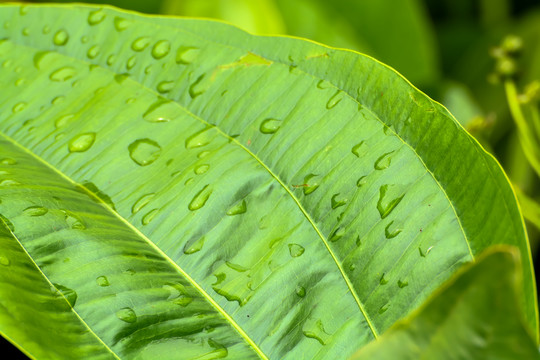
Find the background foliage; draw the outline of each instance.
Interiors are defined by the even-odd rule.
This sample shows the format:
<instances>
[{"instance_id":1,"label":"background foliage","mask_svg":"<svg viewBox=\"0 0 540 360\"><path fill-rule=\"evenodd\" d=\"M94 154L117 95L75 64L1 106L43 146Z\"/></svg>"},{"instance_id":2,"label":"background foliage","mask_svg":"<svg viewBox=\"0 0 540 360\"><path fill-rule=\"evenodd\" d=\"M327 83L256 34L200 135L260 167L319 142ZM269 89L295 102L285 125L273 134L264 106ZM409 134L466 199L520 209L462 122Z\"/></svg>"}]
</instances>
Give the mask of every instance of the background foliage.
<instances>
[{"instance_id":1,"label":"background foliage","mask_svg":"<svg viewBox=\"0 0 540 360\"><path fill-rule=\"evenodd\" d=\"M507 102L501 74L503 70L490 54L498 56L495 49L509 33L518 36L523 43L513 60L516 69L510 73L515 79L518 93L523 92L527 85L540 80L540 0L409 0L405 1L385 0L371 1L337 0L331 1L317 0L114 0L106 3L123 8L147 13L204 17L222 19L255 34L276 35L283 34L307 38L332 46L352 49L368 54L393 67L431 97L446 106L466 128L500 161L516 189L527 224L534 260L540 259L540 179L524 152L540 155L537 148L521 138ZM532 105L538 112L538 102L532 101ZM105 3L98 0L86 0L91 3ZM540 269L537 265L536 270L538 279Z\"/></svg>"}]
</instances>

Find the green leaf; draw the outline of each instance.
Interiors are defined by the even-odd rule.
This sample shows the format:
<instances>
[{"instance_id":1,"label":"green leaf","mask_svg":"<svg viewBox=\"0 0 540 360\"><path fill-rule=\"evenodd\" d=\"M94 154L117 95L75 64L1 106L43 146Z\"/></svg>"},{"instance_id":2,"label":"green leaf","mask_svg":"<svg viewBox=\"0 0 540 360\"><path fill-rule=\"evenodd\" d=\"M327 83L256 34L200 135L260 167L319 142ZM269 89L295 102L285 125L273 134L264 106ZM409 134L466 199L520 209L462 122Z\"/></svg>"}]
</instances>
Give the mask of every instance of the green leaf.
<instances>
[{"instance_id":1,"label":"green leaf","mask_svg":"<svg viewBox=\"0 0 540 360\"><path fill-rule=\"evenodd\" d=\"M352 357L351 360L376 359L384 360L423 359L540 359L540 355L536 346L522 320L522 314L516 298L520 287L519 254L509 247L490 250L473 264L460 271L440 289L418 310L407 319L396 324L379 339L365 347Z\"/></svg>"},{"instance_id":2,"label":"green leaf","mask_svg":"<svg viewBox=\"0 0 540 360\"><path fill-rule=\"evenodd\" d=\"M501 167L464 131L446 109L426 97L393 70L364 55L291 38L255 37L228 25L210 21L142 16L118 10L83 6L6 6L0 7L0 212L7 259L0 289L2 304L13 319L0 321L0 332L34 357L171 358L341 358L350 356L414 310L462 265L494 243L516 245L523 256L521 299L530 330L537 336L536 294L528 245L515 197ZM45 290L53 287L55 302L46 302ZM58 335L66 322L78 330Z\"/></svg>"}]
</instances>

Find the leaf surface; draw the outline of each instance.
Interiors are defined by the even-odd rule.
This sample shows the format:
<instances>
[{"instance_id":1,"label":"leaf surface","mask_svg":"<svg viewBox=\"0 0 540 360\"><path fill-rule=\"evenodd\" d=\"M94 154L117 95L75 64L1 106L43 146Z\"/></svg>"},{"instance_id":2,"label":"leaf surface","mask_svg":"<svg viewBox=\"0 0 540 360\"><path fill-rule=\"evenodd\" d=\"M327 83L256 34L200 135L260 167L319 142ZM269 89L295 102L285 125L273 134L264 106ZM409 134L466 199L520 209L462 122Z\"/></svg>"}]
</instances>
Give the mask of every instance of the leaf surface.
<instances>
[{"instance_id":1,"label":"leaf surface","mask_svg":"<svg viewBox=\"0 0 540 360\"><path fill-rule=\"evenodd\" d=\"M521 299L531 331L538 334L535 289L528 246L516 200L501 167L457 123L443 107L428 98L391 69L366 56L291 38L254 37L228 25L210 21L142 16L112 9L81 6L7 6L0 7L0 211L6 232L3 240L19 252L7 265L30 269L4 281L14 285L21 276L27 286L52 284L53 291L63 294L40 321L54 322L62 305L69 308L64 315L80 329L81 341L94 349L87 356L156 358L164 355L180 358L341 358L368 343L416 308L460 266L494 243L516 245L524 256ZM0 331L29 352L48 344L37 340L46 329L38 324L16 332L13 323L3 322ZM24 297L4 290L3 303L16 308ZM67 342L62 351L78 354L82 349Z\"/></svg>"},{"instance_id":2,"label":"leaf surface","mask_svg":"<svg viewBox=\"0 0 540 360\"><path fill-rule=\"evenodd\" d=\"M352 357L351 360L376 359L442 359L540 359L539 352L522 321L516 295L521 278L518 271L519 257L517 253L500 248L481 255L477 262L457 274L417 311L410 318L395 325L379 339L365 347Z\"/></svg>"}]
</instances>

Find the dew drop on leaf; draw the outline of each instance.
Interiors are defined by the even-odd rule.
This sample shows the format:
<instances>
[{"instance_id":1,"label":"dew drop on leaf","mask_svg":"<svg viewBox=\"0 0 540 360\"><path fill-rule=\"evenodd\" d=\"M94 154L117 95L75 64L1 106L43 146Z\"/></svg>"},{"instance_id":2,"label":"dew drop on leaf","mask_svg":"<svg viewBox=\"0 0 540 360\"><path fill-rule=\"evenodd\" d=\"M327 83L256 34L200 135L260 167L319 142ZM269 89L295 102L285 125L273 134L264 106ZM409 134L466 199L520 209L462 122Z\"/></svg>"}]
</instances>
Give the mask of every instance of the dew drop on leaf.
<instances>
[{"instance_id":1,"label":"dew drop on leaf","mask_svg":"<svg viewBox=\"0 0 540 360\"><path fill-rule=\"evenodd\" d=\"M151 55L156 59L160 59L164 57L169 54L170 50L170 42L167 40L160 40L153 46Z\"/></svg>"},{"instance_id":2,"label":"dew drop on leaf","mask_svg":"<svg viewBox=\"0 0 540 360\"><path fill-rule=\"evenodd\" d=\"M338 199L337 199L340 194L338 193L336 194L334 194L331 199L331 205L332 209L335 209L344 205L348 202L348 199L344 198L340 200Z\"/></svg>"},{"instance_id":3,"label":"dew drop on leaf","mask_svg":"<svg viewBox=\"0 0 540 360\"><path fill-rule=\"evenodd\" d=\"M302 255L305 251L305 248L298 244L297 244L291 243L293 244L288 244L289 252L291 257L298 257Z\"/></svg>"},{"instance_id":4,"label":"dew drop on leaf","mask_svg":"<svg viewBox=\"0 0 540 360\"><path fill-rule=\"evenodd\" d=\"M96 278L96 282L98 286L105 287L109 286L110 284L106 276L100 276Z\"/></svg>"},{"instance_id":5,"label":"dew drop on leaf","mask_svg":"<svg viewBox=\"0 0 540 360\"><path fill-rule=\"evenodd\" d=\"M178 48L176 55L176 63L178 64L182 64L186 65L191 63L196 59L198 55L200 50L199 49L195 47L186 46L182 46Z\"/></svg>"},{"instance_id":6,"label":"dew drop on leaf","mask_svg":"<svg viewBox=\"0 0 540 360\"><path fill-rule=\"evenodd\" d=\"M137 57L134 55L128 59L126 63L126 68L127 70L131 70L136 64Z\"/></svg>"},{"instance_id":7,"label":"dew drop on leaf","mask_svg":"<svg viewBox=\"0 0 540 360\"><path fill-rule=\"evenodd\" d=\"M62 285L57 284L53 284L56 289L50 289L53 290L58 290L67 301L70 305L72 307L74 307L77 299L78 297L77 293L73 290L69 288Z\"/></svg>"},{"instance_id":8,"label":"dew drop on leaf","mask_svg":"<svg viewBox=\"0 0 540 360\"><path fill-rule=\"evenodd\" d=\"M394 221L391 221L385 228L385 237L388 239L394 238L395 237L400 233L402 232L402 229L398 227L394 227L394 229L392 229L392 224L393 226Z\"/></svg>"},{"instance_id":9,"label":"dew drop on leaf","mask_svg":"<svg viewBox=\"0 0 540 360\"><path fill-rule=\"evenodd\" d=\"M397 283L399 288L403 288L407 286L408 286L408 282L406 281L397 280L399 281Z\"/></svg>"},{"instance_id":10,"label":"dew drop on leaf","mask_svg":"<svg viewBox=\"0 0 540 360\"><path fill-rule=\"evenodd\" d=\"M147 48L150 43L150 38L145 36L141 37L140 37L133 41L131 48L133 51L140 52Z\"/></svg>"},{"instance_id":11,"label":"dew drop on leaf","mask_svg":"<svg viewBox=\"0 0 540 360\"><path fill-rule=\"evenodd\" d=\"M192 211L198 210L204 206L209 198L212 192L212 190L213 189L209 188L209 185L205 185L194 197L191 201L188 206L188 209Z\"/></svg>"},{"instance_id":12,"label":"dew drop on leaf","mask_svg":"<svg viewBox=\"0 0 540 360\"><path fill-rule=\"evenodd\" d=\"M119 31L124 31L130 24L131 23L127 20L123 18L119 17L115 17L114 20L114 25L116 30Z\"/></svg>"},{"instance_id":13,"label":"dew drop on leaf","mask_svg":"<svg viewBox=\"0 0 540 360\"><path fill-rule=\"evenodd\" d=\"M328 101L326 105L326 108L330 110L339 104L343 97L343 94L339 89Z\"/></svg>"},{"instance_id":14,"label":"dew drop on leaf","mask_svg":"<svg viewBox=\"0 0 540 360\"><path fill-rule=\"evenodd\" d=\"M95 11L91 11L89 14L88 19L88 23L91 27L100 23L104 20L106 15L105 14L102 10L97 10Z\"/></svg>"},{"instance_id":15,"label":"dew drop on leaf","mask_svg":"<svg viewBox=\"0 0 540 360\"><path fill-rule=\"evenodd\" d=\"M190 136L186 139L185 144L186 149L191 149L201 147L206 145L210 143L213 137L213 134L209 131L207 131L214 128L211 126L207 126L207 127L200 131Z\"/></svg>"},{"instance_id":16,"label":"dew drop on leaf","mask_svg":"<svg viewBox=\"0 0 540 360\"><path fill-rule=\"evenodd\" d=\"M100 49L99 45L93 45L92 48L91 46L87 52L87 56L89 59L93 59L97 57L99 55Z\"/></svg>"},{"instance_id":17,"label":"dew drop on leaf","mask_svg":"<svg viewBox=\"0 0 540 360\"><path fill-rule=\"evenodd\" d=\"M345 229L340 227L339 227L333 231L329 238L329 241L334 242L335 242L342 238L345 234Z\"/></svg>"},{"instance_id":18,"label":"dew drop on leaf","mask_svg":"<svg viewBox=\"0 0 540 360\"><path fill-rule=\"evenodd\" d=\"M202 164L198 166L194 169L194 173L197 175L200 175L205 173L210 169L210 165L206 164Z\"/></svg>"},{"instance_id":19,"label":"dew drop on leaf","mask_svg":"<svg viewBox=\"0 0 540 360\"><path fill-rule=\"evenodd\" d=\"M200 238L191 240L186 243L183 250L184 254L189 255L193 254L199 251L203 248L205 240L205 236Z\"/></svg>"},{"instance_id":20,"label":"dew drop on leaf","mask_svg":"<svg viewBox=\"0 0 540 360\"><path fill-rule=\"evenodd\" d=\"M205 77L205 74L202 74L190 85L189 90L189 94L192 99L194 99L198 96L203 94L207 89L207 85L204 84L203 81Z\"/></svg>"},{"instance_id":21,"label":"dew drop on leaf","mask_svg":"<svg viewBox=\"0 0 540 360\"><path fill-rule=\"evenodd\" d=\"M400 187L395 185L382 185L379 190L379 199L377 204L377 208L382 219L388 216L393 210L400 202L404 196L404 193L400 191Z\"/></svg>"},{"instance_id":22,"label":"dew drop on leaf","mask_svg":"<svg viewBox=\"0 0 540 360\"><path fill-rule=\"evenodd\" d=\"M263 120L260 126L260 132L264 134L273 134L278 131L281 125L281 120L270 118Z\"/></svg>"},{"instance_id":23,"label":"dew drop on leaf","mask_svg":"<svg viewBox=\"0 0 540 360\"><path fill-rule=\"evenodd\" d=\"M53 43L58 46L61 46L66 45L69 39L69 34L64 30L58 30L53 37Z\"/></svg>"},{"instance_id":24,"label":"dew drop on leaf","mask_svg":"<svg viewBox=\"0 0 540 360\"><path fill-rule=\"evenodd\" d=\"M359 158L367 153L368 149L368 147L365 141L361 141L361 142L352 147L351 152L356 156Z\"/></svg>"},{"instance_id":25,"label":"dew drop on leaf","mask_svg":"<svg viewBox=\"0 0 540 360\"><path fill-rule=\"evenodd\" d=\"M65 66L67 67L62 67L52 72L49 77L51 81L58 82L63 82L68 80L72 78L76 75L76 71L73 67Z\"/></svg>"},{"instance_id":26,"label":"dew drop on leaf","mask_svg":"<svg viewBox=\"0 0 540 360\"><path fill-rule=\"evenodd\" d=\"M297 286L295 290L296 295L301 298L305 297L306 293L306 291L304 287L302 286Z\"/></svg>"},{"instance_id":27,"label":"dew drop on leaf","mask_svg":"<svg viewBox=\"0 0 540 360\"><path fill-rule=\"evenodd\" d=\"M118 310L116 313L117 318L127 323L135 323L137 320L137 316L133 309L132 309L128 307Z\"/></svg>"},{"instance_id":28,"label":"dew drop on leaf","mask_svg":"<svg viewBox=\"0 0 540 360\"><path fill-rule=\"evenodd\" d=\"M236 204L232 207L226 212L227 215L232 216L242 214L246 212L247 210L247 205L244 199L242 201Z\"/></svg>"},{"instance_id":29,"label":"dew drop on leaf","mask_svg":"<svg viewBox=\"0 0 540 360\"><path fill-rule=\"evenodd\" d=\"M378 311L379 314L382 314L388 310L389 306L389 304L384 304L386 305L381 306Z\"/></svg>"},{"instance_id":30,"label":"dew drop on leaf","mask_svg":"<svg viewBox=\"0 0 540 360\"><path fill-rule=\"evenodd\" d=\"M152 209L146 214L142 217L141 221L142 225L148 225L155 217L158 214L159 210L157 209Z\"/></svg>"},{"instance_id":31,"label":"dew drop on leaf","mask_svg":"<svg viewBox=\"0 0 540 360\"><path fill-rule=\"evenodd\" d=\"M385 285L389 282L388 281L385 277L385 274L383 273L380 279L380 285Z\"/></svg>"},{"instance_id":32,"label":"dew drop on leaf","mask_svg":"<svg viewBox=\"0 0 540 360\"><path fill-rule=\"evenodd\" d=\"M20 182L19 182L15 180L9 179L5 179L0 181L0 186L13 186L20 185Z\"/></svg>"},{"instance_id":33,"label":"dew drop on leaf","mask_svg":"<svg viewBox=\"0 0 540 360\"><path fill-rule=\"evenodd\" d=\"M0 164L5 165L13 165L17 164L17 161L15 159L11 158L3 158L1 159L0 160Z\"/></svg>"},{"instance_id":34,"label":"dew drop on leaf","mask_svg":"<svg viewBox=\"0 0 540 360\"><path fill-rule=\"evenodd\" d=\"M78 135L71 140L68 144L68 148L69 152L84 152L88 150L94 144L96 137L96 133L92 132L88 132L90 133L85 133Z\"/></svg>"},{"instance_id":35,"label":"dew drop on leaf","mask_svg":"<svg viewBox=\"0 0 540 360\"><path fill-rule=\"evenodd\" d=\"M154 193L150 193L142 196L134 203L131 210L132 214L136 214L138 212L149 203L152 198L153 198L155 194Z\"/></svg>"},{"instance_id":36,"label":"dew drop on leaf","mask_svg":"<svg viewBox=\"0 0 540 360\"><path fill-rule=\"evenodd\" d=\"M153 163L160 157L161 153L161 147L156 141L146 138L142 139L139 139L131 143L128 147L129 154L132 160L137 164L141 166L147 166Z\"/></svg>"},{"instance_id":37,"label":"dew drop on leaf","mask_svg":"<svg viewBox=\"0 0 540 360\"><path fill-rule=\"evenodd\" d=\"M13 106L12 111L13 113L17 113L22 111L26 108L27 104L24 102L19 102Z\"/></svg>"},{"instance_id":38,"label":"dew drop on leaf","mask_svg":"<svg viewBox=\"0 0 540 360\"><path fill-rule=\"evenodd\" d=\"M75 117L73 114L67 114L58 118L55 122L55 127L58 129L67 126L71 120Z\"/></svg>"},{"instance_id":39,"label":"dew drop on leaf","mask_svg":"<svg viewBox=\"0 0 540 360\"><path fill-rule=\"evenodd\" d=\"M395 151L391 151L384 154L377 159L374 165L374 168L377 170L383 170L389 167L392 159L390 155Z\"/></svg>"},{"instance_id":40,"label":"dew drop on leaf","mask_svg":"<svg viewBox=\"0 0 540 360\"><path fill-rule=\"evenodd\" d=\"M357 181L356 183L357 187L360 187L366 184L367 182L367 177L365 176L361 176Z\"/></svg>"},{"instance_id":41,"label":"dew drop on leaf","mask_svg":"<svg viewBox=\"0 0 540 360\"><path fill-rule=\"evenodd\" d=\"M22 211L26 216L36 217L42 216L48 213L48 209L41 206L30 206L32 207L28 207Z\"/></svg>"},{"instance_id":42,"label":"dew drop on leaf","mask_svg":"<svg viewBox=\"0 0 540 360\"><path fill-rule=\"evenodd\" d=\"M7 266L8 266L12 263L11 262L6 256L1 255L0 258L0 265Z\"/></svg>"},{"instance_id":43,"label":"dew drop on leaf","mask_svg":"<svg viewBox=\"0 0 540 360\"><path fill-rule=\"evenodd\" d=\"M174 87L174 81L162 81L158 83L157 87L157 91L162 94L170 92Z\"/></svg>"},{"instance_id":44,"label":"dew drop on leaf","mask_svg":"<svg viewBox=\"0 0 540 360\"><path fill-rule=\"evenodd\" d=\"M304 182L303 191L304 195L308 195L312 193L319 187L318 181L314 179L319 176L315 174L308 174L308 175L304 177Z\"/></svg>"}]
</instances>

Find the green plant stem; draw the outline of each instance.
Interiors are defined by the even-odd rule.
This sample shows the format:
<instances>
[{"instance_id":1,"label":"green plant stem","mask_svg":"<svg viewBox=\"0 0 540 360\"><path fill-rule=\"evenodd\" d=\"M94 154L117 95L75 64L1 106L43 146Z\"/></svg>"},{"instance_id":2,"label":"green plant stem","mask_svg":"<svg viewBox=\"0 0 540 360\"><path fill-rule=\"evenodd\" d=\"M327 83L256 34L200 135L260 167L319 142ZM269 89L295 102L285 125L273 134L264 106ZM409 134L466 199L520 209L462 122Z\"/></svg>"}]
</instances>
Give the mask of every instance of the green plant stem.
<instances>
[{"instance_id":1,"label":"green plant stem","mask_svg":"<svg viewBox=\"0 0 540 360\"><path fill-rule=\"evenodd\" d=\"M504 85L510 110L513 118L518 128L520 141L525 154L529 162L539 177L540 175L540 162L539 158L540 154L540 147L537 140L539 132L534 133L526 119L519 103L517 90L515 82L512 80L506 80ZM537 126L535 120L535 130L537 130Z\"/></svg>"}]
</instances>

